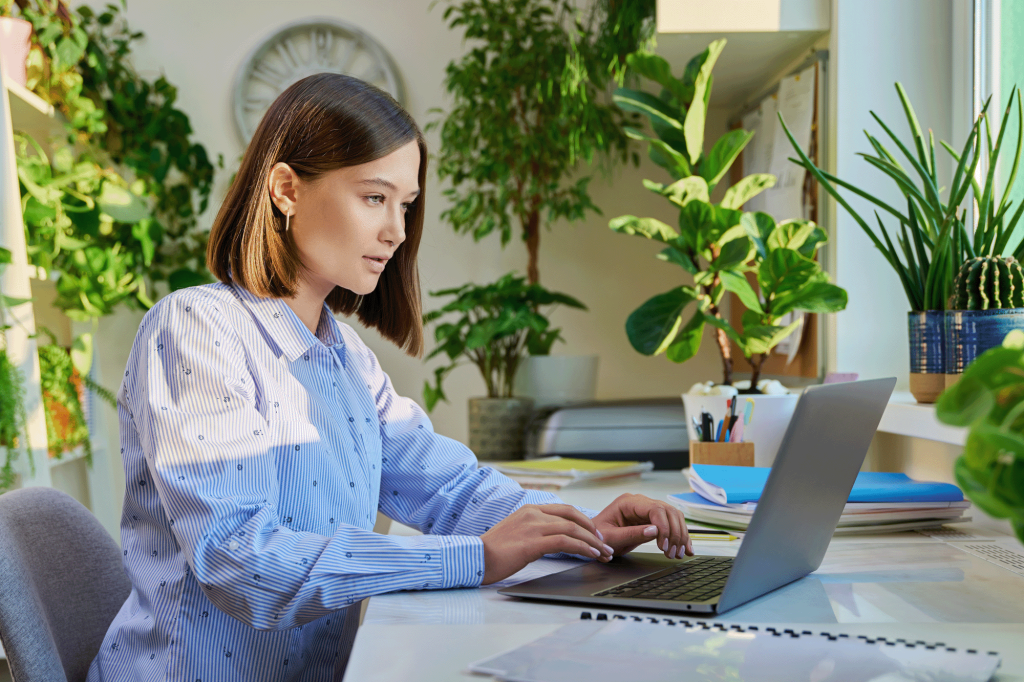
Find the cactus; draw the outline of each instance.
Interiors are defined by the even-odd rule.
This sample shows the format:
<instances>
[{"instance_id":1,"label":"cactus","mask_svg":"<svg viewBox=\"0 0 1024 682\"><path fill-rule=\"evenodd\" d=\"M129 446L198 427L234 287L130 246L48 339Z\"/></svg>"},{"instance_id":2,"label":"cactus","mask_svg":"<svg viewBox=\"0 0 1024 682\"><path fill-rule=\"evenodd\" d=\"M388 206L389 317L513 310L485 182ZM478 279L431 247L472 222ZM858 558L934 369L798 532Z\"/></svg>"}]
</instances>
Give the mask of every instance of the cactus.
<instances>
[{"instance_id":1,"label":"cactus","mask_svg":"<svg viewBox=\"0 0 1024 682\"><path fill-rule=\"evenodd\" d=\"M955 278L949 308L953 310L987 310L1024 307L1024 270L1014 257L1004 257L987 256L973 258L964 262Z\"/></svg>"}]
</instances>

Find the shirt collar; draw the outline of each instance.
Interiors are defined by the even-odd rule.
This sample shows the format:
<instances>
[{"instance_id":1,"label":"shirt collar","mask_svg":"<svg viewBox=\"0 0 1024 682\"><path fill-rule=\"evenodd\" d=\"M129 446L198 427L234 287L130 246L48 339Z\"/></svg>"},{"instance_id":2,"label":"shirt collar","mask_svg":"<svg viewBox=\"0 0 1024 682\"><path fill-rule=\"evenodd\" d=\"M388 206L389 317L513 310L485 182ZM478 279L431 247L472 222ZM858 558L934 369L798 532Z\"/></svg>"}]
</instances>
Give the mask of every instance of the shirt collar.
<instances>
[{"instance_id":1,"label":"shirt collar","mask_svg":"<svg viewBox=\"0 0 1024 682\"><path fill-rule=\"evenodd\" d=\"M310 331L283 299L270 297L266 298L257 297L243 287L235 284L231 287L243 303L254 315L262 326L270 332L270 336L277 344L288 361L293 362L303 355L314 345L323 345L329 348L343 347L344 341L337 323L326 303L323 304L316 335Z\"/></svg>"}]
</instances>

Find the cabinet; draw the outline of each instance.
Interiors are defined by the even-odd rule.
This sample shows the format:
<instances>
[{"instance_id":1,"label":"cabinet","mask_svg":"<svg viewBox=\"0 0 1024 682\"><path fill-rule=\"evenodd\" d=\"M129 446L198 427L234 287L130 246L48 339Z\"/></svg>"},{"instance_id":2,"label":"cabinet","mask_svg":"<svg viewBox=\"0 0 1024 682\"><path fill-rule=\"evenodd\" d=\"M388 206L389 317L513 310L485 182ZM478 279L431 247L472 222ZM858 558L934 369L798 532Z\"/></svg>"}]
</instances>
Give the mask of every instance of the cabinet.
<instances>
[{"instance_id":1,"label":"cabinet","mask_svg":"<svg viewBox=\"0 0 1024 682\"><path fill-rule=\"evenodd\" d=\"M84 407L88 416L93 454L93 468L88 468L83 460L84 451L66 452L59 460L48 457L45 417L40 389L40 369L35 336L38 324L56 333L60 343L70 345L71 336L81 330L57 309L49 305L55 293L54 284L28 263L13 134L15 130L30 135L45 148L51 136L62 133L63 128L52 107L27 89L9 80L0 68L0 195L0 245L11 251L14 262L5 269L0 280L0 288L6 295L17 298L33 298L32 302L8 309L6 323L12 326L6 333L8 357L21 372L24 383L28 438L30 442L29 456L22 455L16 463L20 486L54 486L70 494L91 509L112 536L118 538L120 493L116 495L108 473L110 452L100 409L106 409L89 393ZM94 362L93 378L102 384L102 378L96 375L99 366Z\"/></svg>"}]
</instances>

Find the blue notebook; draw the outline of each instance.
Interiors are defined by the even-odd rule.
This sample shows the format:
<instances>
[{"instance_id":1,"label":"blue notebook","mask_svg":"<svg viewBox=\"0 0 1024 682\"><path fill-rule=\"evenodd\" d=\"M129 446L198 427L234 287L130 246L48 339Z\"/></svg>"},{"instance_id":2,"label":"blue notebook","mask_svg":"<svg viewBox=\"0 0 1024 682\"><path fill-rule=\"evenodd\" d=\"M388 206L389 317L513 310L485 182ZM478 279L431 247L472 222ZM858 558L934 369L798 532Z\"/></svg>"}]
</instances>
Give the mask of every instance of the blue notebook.
<instances>
[{"instance_id":1,"label":"blue notebook","mask_svg":"<svg viewBox=\"0 0 1024 682\"><path fill-rule=\"evenodd\" d=\"M963 492L956 486L948 483L916 481L901 473L877 472L860 472L848 499L849 502L955 502L963 500ZM770 471L769 467L753 467L695 464L690 469L690 487L708 500L721 504L756 502L760 496Z\"/></svg>"}]
</instances>

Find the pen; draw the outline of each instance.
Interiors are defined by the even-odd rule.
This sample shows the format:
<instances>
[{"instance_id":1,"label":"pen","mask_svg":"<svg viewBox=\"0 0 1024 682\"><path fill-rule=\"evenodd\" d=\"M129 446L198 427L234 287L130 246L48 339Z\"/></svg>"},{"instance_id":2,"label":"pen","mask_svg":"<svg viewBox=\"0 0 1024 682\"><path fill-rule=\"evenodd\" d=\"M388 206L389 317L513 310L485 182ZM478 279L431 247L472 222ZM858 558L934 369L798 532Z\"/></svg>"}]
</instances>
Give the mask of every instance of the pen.
<instances>
[{"instance_id":1,"label":"pen","mask_svg":"<svg viewBox=\"0 0 1024 682\"><path fill-rule=\"evenodd\" d=\"M713 431L714 429L712 415L706 411L703 411L701 416L702 420L702 426L703 442L711 442L714 436Z\"/></svg>"}]
</instances>

